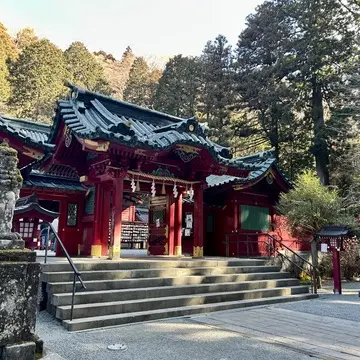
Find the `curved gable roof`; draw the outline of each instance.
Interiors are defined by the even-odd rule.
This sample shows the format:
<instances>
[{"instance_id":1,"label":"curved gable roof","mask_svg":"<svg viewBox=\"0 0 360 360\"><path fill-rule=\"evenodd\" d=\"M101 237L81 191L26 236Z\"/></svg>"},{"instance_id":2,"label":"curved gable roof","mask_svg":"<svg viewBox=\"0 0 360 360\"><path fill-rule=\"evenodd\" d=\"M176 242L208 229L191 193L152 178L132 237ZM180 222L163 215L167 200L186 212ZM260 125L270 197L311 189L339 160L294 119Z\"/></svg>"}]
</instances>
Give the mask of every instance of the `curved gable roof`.
<instances>
[{"instance_id":1,"label":"curved gable roof","mask_svg":"<svg viewBox=\"0 0 360 360\"><path fill-rule=\"evenodd\" d=\"M93 140L99 139L117 142L128 146L148 148L156 150L165 150L176 144L181 144L204 147L221 163L225 163L233 157L228 149L213 142L206 136L204 128L194 119L184 119L148 109L96 93L79 88L69 84L71 91L69 99L58 102L57 114L50 138L53 142L56 135L61 117L65 123L77 137Z\"/></svg>"},{"instance_id":2,"label":"curved gable roof","mask_svg":"<svg viewBox=\"0 0 360 360\"><path fill-rule=\"evenodd\" d=\"M54 148L54 145L49 143L48 139L51 130L51 126L27 120L18 119L6 116L0 116L0 130L11 136L13 136L26 144L35 146L43 148L44 150L48 150Z\"/></svg>"},{"instance_id":3,"label":"curved gable roof","mask_svg":"<svg viewBox=\"0 0 360 360\"><path fill-rule=\"evenodd\" d=\"M236 177L227 175L211 175L206 178L208 188L213 188L225 185L243 184L250 183L250 184L255 183L263 179L269 172L271 168L275 169L277 172L288 186L291 187L291 183L290 182L277 166L275 157L272 151L265 151L252 155L235 159L234 162L240 162L245 163L254 168L256 168L256 170L250 172L249 176L245 178Z\"/></svg>"}]
</instances>

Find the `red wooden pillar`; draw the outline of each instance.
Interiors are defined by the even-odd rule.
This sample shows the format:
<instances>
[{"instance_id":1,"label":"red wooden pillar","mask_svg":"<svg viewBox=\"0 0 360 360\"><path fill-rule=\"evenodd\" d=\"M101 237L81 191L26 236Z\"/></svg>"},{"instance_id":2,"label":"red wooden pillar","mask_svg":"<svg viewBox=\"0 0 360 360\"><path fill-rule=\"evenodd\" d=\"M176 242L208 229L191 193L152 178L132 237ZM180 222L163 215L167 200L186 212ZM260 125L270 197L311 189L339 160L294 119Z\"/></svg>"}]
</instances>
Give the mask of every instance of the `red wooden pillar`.
<instances>
[{"instance_id":1,"label":"red wooden pillar","mask_svg":"<svg viewBox=\"0 0 360 360\"><path fill-rule=\"evenodd\" d=\"M175 233L175 209L176 203L173 198L172 195L168 195L169 197L169 222L168 226L169 228L168 247L168 255L174 255L174 251Z\"/></svg>"},{"instance_id":2,"label":"red wooden pillar","mask_svg":"<svg viewBox=\"0 0 360 360\"><path fill-rule=\"evenodd\" d=\"M103 203L101 215L102 219L101 232L101 244L102 246L101 251L101 255L105 257L108 256L108 248L109 230L109 226L111 214L110 210L111 190L110 186L108 185L109 186L104 186L102 194L102 201Z\"/></svg>"},{"instance_id":3,"label":"red wooden pillar","mask_svg":"<svg viewBox=\"0 0 360 360\"><path fill-rule=\"evenodd\" d=\"M101 239L102 231L102 222L103 218L102 214L103 204L103 188L101 183L97 183L95 187L94 222L94 226L93 239L92 239L90 255L94 257L100 257L102 254L102 243Z\"/></svg>"},{"instance_id":4,"label":"red wooden pillar","mask_svg":"<svg viewBox=\"0 0 360 360\"><path fill-rule=\"evenodd\" d=\"M203 257L203 229L204 225L203 218L203 187L201 183L198 187L197 185L194 192L194 217L193 221L194 225L194 238L193 253L193 257L199 258Z\"/></svg>"},{"instance_id":5,"label":"red wooden pillar","mask_svg":"<svg viewBox=\"0 0 360 360\"><path fill-rule=\"evenodd\" d=\"M176 207L175 228L175 236L174 251L174 255L177 256L181 256L182 254L182 219L183 215L182 206L183 201L182 194L180 191L177 199L176 202Z\"/></svg>"},{"instance_id":6,"label":"red wooden pillar","mask_svg":"<svg viewBox=\"0 0 360 360\"><path fill-rule=\"evenodd\" d=\"M334 294L342 294L341 277L340 258L340 251L336 249L334 249L332 253L333 268L333 272L334 288L333 290Z\"/></svg>"},{"instance_id":7,"label":"red wooden pillar","mask_svg":"<svg viewBox=\"0 0 360 360\"><path fill-rule=\"evenodd\" d=\"M58 231L58 235L62 241L66 249L67 248L68 248L67 240L68 242L68 240L65 235L65 229L67 218L67 202L65 198L60 199L59 212L59 216ZM57 242L56 249L56 257L60 257L65 256L59 243L60 242Z\"/></svg>"},{"instance_id":8,"label":"red wooden pillar","mask_svg":"<svg viewBox=\"0 0 360 360\"><path fill-rule=\"evenodd\" d=\"M120 173L122 174L117 174L113 180L113 188L112 195L113 193L112 210L112 218L113 220L111 242L109 249L109 259L116 259L120 258L121 242L122 218L123 189L124 174Z\"/></svg>"},{"instance_id":9,"label":"red wooden pillar","mask_svg":"<svg viewBox=\"0 0 360 360\"><path fill-rule=\"evenodd\" d=\"M234 208L234 232L236 233L238 232L239 222L239 208L238 204L236 200L235 199L233 204Z\"/></svg>"}]
</instances>

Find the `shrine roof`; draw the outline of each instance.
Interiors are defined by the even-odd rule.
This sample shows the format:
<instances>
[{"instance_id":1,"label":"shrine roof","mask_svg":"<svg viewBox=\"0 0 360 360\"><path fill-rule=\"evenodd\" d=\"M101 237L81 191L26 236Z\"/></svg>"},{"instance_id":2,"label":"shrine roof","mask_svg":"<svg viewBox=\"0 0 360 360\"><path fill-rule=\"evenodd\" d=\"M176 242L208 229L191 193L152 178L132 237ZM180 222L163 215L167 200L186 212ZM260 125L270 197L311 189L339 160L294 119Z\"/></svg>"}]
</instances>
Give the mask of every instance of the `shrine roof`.
<instances>
[{"instance_id":1,"label":"shrine roof","mask_svg":"<svg viewBox=\"0 0 360 360\"><path fill-rule=\"evenodd\" d=\"M344 226L324 226L319 233L315 234L319 237L343 237L348 236L352 234L348 227Z\"/></svg>"},{"instance_id":2,"label":"shrine roof","mask_svg":"<svg viewBox=\"0 0 360 360\"><path fill-rule=\"evenodd\" d=\"M48 140L51 129L51 125L42 124L27 120L18 119L6 116L0 115L0 131L2 131L17 138L23 142L28 144L37 146L48 150L53 149L55 145L49 143Z\"/></svg>"},{"instance_id":3,"label":"shrine roof","mask_svg":"<svg viewBox=\"0 0 360 360\"><path fill-rule=\"evenodd\" d=\"M257 169L250 172L249 176L245 178L236 177L227 175L209 175L206 179L207 184L209 188L229 184L247 183L252 182L259 180L267 174L267 173L272 167L275 168L280 175L287 184L290 185L289 181L283 173L281 172L276 163L276 160L272 151L267 151L261 152L248 156L235 159L237 162L248 165L248 166Z\"/></svg>"},{"instance_id":4,"label":"shrine roof","mask_svg":"<svg viewBox=\"0 0 360 360\"><path fill-rule=\"evenodd\" d=\"M38 188L51 190L55 190L75 192L86 192L87 188L81 184L78 180L57 176L46 174L33 170L23 184L23 188Z\"/></svg>"},{"instance_id":5,"label":"shrine roof","mask_svg":"<svg viewBox=\"0 0 360 360\"><path fill-rule=\"evenodd\" d=\"M15 206L14 215L20 215L25 214L31 211L35 211L40 214L45 215L53 219L57 218L59 215L59 213L50 211L50 210L44 208L40 205L37 197L35 193L29 196L25 197L23 197L18 199Z\"/></svg>"},{"instance_id":6,"label":"shrine roof","mask_svg":"<svg viewBox=\"0 0 360 360\"><path fill-rule=\"evenodd\" d=\"M71 91L69 98L58 102L57 112L50 138L53 142L58 131L61 118L77 137L85 139L112 141L131 147L158 150L167 150L175 144L180 144L204 147L216 159L218 163L235 166L239 166L238 159L231 160L232 156L228 148L223 147L213 142L206 136L204 127L193 118L187 119L180 118L111 98L107 96L82 89L68 84Z\"/></svg>"}]
</instances>

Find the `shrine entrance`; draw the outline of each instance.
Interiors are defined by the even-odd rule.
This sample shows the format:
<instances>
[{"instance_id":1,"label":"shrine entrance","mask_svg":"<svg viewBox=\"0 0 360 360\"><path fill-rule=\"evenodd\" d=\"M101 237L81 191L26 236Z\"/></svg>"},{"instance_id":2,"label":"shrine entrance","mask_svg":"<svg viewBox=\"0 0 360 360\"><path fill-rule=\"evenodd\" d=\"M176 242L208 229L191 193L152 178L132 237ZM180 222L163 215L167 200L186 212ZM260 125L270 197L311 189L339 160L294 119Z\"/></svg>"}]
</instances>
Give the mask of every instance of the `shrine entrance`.
<instances>
[{"instance_id":1,"label":"shrine entrance","mask_svg":"<svg viewBox=\"0 0 360 360\"><path fill-rule=\"evenodd\" d=\"M133 198L140 194L148 194L149 212L149 234L147 246L149 255L160 255L179 256L183 254L182 235L192 241L191 256L196 257L203 257L204 239L203 192L206 186L206 179L210 174L219 175L229 175L242 178L247 177L252 170L257 170L256 166L234 160L229 150L211 141L205 134L205 129L195 118L184 119L137 106L69 85L70 93L68 100L59 101L49 140L56 148L52 157L47 158L42 164L42 168L51 168L57 164L63 164L75 171L82 184L93 191L92 205L84 208L92 208L92 212L83 216L84 235L82 241L84 254L99 257L119 258L122 246L122 237L127 245L135 242L126 238L126 234L136 218L126 219L127 197ZM183 198L190 199L192 211L183 218Z\"/></svg>"}]
</instances>

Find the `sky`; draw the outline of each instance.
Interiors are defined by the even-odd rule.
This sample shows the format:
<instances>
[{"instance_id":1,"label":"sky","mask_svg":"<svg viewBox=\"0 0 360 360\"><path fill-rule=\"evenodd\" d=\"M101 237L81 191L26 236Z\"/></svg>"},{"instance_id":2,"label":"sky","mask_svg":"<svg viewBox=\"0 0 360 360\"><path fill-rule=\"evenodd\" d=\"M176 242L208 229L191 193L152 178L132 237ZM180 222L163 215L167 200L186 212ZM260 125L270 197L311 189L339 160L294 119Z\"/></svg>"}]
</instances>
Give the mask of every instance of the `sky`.
<instances>
[{"instance_id":1,"label":"sky","mask_svg":"<svg viewBox=\"0 0 360 360\"><path fill-rule=\"evenodd\" d=\"M235 45L239 34L244 27L246 16L254 11L256 6L264 1L262 0L110 0L0 0L0 21L7 27L9 32L13 35L20 29L28 26L34 28L39 37L46 37L64 50L72 41L81 41L92 51L104 50L119 59L128 44L137 56L145 56L154 55L160 58L178 54L189 55L196 55L200 54L206 42L213 39L219 34L225 35L231 44Z\"/></svg>"}]
</instances>

